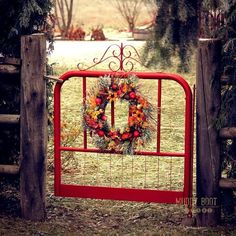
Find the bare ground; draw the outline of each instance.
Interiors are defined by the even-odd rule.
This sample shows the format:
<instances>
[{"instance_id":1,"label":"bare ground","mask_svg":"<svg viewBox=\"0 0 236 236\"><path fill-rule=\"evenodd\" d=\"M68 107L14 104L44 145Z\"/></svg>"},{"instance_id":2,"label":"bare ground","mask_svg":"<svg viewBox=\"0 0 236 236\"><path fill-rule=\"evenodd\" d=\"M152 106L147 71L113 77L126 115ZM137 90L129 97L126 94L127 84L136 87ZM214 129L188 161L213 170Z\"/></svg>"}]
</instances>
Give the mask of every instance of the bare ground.
<instances>
[{"instance_id":1,"label":"bare ground","mask_svg":"<svg viewBox=\"0 0 236 236\"><path fill-rule=\"evenodd\" d=\"M144 203L134 203L119 201L109 201L82 199L64 198L55 197L48 192L47 199L47 219L43 222L32 222L21 219L19 215L19 197L9 190L5 196L0 195L0 205L1 209L0 218L0 235L6 236L25 235L43 236L50 235L99 235L188 235L235 235L236 231L236 227L232 224L224 222L223 225L213 228L206 228L186 227L181 224L182 219L185 217L184 210L180 211L179 206L171 205Z\"/></svg>"}]
</instances>

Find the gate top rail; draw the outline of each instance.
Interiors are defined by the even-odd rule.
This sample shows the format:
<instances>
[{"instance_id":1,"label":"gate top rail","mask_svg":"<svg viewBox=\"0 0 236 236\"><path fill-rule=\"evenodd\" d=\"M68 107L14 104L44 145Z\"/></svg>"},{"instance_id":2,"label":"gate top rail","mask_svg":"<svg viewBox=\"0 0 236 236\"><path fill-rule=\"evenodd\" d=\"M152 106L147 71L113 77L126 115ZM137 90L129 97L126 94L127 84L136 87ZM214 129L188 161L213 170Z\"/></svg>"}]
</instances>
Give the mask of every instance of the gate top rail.
<instances>
[{"instance_id":1,"label":"gate top rail","mask_svg":"<svg viewBox=\"0 0 236 236\"><path fill-rule=\"evenodd\" d=\"M192 94L191 89L188 83L180 76L176 74L160 72L145 72L115 71L100 71L80 70L72 70L64 73L60 78L63 82L74 76L75 77L93 77L95 78L109 75L110 76L112 77L125 78L131 73L135 74L138 78L147 79L154 79L169 80L173 80L180 84L183 88L185 92L187 97ZM59 87L63 84L60 82L56 84L56 88L58 85Z\"/></svg>"}]
</instances>

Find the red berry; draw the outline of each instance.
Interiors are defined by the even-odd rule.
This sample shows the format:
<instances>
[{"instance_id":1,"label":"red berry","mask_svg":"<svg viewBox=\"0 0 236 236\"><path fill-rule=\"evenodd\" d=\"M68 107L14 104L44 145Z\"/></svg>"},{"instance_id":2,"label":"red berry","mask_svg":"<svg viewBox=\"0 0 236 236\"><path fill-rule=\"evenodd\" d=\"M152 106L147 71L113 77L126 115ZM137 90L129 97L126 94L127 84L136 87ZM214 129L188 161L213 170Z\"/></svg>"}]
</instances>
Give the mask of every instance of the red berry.
<instances>
[{"instance_id":1,"label":"red berry","mask_svg":"<svg viewBox=\"0 0 236 236\"><path fill-rule=\"evenodd\" d=\"M118 87L117 84L112 84L112 88L113 90L117 90Z\"/></svg>"},{"instance_id":2,"label":"red berry","mask_svg":"<svg viewBox=\"0 0 236 236\"><path fill-rule=\"evenodd\" d=\"M136 97L136 93L134 92L130 92L129 96L131 100L132 99L135 99Z\"/></svg>"},{"instance_id":3,"label":"red berry","mask_svg":"<svg viewBox=\"0 0 236 236\"><path fill-rule=\"evenodd\" d=\"M133 134L135 138L136 137L139 137L140 135L139 131L135 130Z\"/></svg>"},{"instance_id":4,"label":"red berry","mask_svg":"<svg viewBox=\"0 0 236 236\"><path fill-rule=\"evenodd\" d=\"M96 105L100 105L102 103L102 99L98 97L97 97L95 101L96 103Z\"/></svg>"},{"instance_id":5,"label":"red berry","mask_svg":"<svg viewBox=\"0 0 236 236\"><path fill-rule=\"evenodd\" d=\"M97 133L99 137L103 137L105 134L106 133L102 130L98 130Z\"/></svg>"},{"instance_id":6,"label":"red berry","mask_svg":"<svg viewBox=\"0 0 236 236\"><path fill-rule=\"evenodd\" d=\"M107 119L107 116L104 115L100 118L104 121L108 120Z\"/></svg>"},{"instance_id":7,"label":"red berry","mask_svg":"<svg viewBox=\"0 0 236 236\"><path fill-rule=\"evenodd\" d=\"M123 133L121 137L122 140L128 140L130 137L131 136L130 133L126 132L127 133Z\"/></svg>"},{"instance_id":8,"label":"red berry","mask_svg":"<svg viewBox=\"0 0 236 236\"><path fill-rule=\"evenodd\" d=\"M120 90L118 90L117 93L118 96L122 94L122 91Z\"/></svg>"}]
</instances>

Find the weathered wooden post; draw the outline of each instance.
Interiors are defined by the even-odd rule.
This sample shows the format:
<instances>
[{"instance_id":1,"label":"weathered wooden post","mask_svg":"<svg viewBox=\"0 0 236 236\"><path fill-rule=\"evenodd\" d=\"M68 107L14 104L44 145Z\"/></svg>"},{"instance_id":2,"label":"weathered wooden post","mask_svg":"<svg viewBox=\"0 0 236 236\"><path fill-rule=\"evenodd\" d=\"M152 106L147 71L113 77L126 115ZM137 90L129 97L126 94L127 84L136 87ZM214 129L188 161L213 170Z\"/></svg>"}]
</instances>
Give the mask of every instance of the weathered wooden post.
<instances>
[{"instance_id":1,"label":"weathered wooden post","mask_svg":"<svg viewBox=\"0 0 236 236\"><path fill-rule=\"evenodd\" d=\"M46 172L47 138L47 124L46 91L46 83L44 79L46 63L46 40L44 34L34 34L36 35L23 36L21 39L21 57L22 61L21 74L21 116L20 120L21 130L21 152L20 175L21 208L22 216L23 218L33 220L44 220L46 216L45 205Z\"/></svg>"},{"instance_id":2,"label":"weathered wooden post","mask_svg":"<svg viewBox=\"0 0 236 236\"><path fill-rule=\"evenodd\" d=\"M202 39L199 43L198 56L196 93L197 97L197 135L196 139L197 145L197 203L198 210L197 221L197 226L214 226L219 224L221 211L220 206L220 191L219 187L220 171L220 142L217 130L213 127L214 121L219 113L220 105L220 74L221 48L221 42L218 40L206 39Z\"/></svg>"}]
</instances>

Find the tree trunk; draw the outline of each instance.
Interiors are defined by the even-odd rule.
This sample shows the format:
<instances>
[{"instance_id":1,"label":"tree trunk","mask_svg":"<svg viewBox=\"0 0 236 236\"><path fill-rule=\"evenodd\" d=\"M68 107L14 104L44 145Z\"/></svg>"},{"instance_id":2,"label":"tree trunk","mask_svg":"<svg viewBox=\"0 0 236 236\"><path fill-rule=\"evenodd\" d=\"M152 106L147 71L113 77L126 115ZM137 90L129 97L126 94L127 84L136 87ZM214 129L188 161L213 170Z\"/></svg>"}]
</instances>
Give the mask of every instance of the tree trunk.
<instances>
[{"instance_id":1,"label":"tree trunk","mask_svg":"<svg viewBox=\"0 0 236 236\"><path fill-rule=\"evenodd\" d=\"M44 220L46 216L45 203L46 175L46 166L47 144L47 124L46 93L46 83L44 79L46 60L46 40L44 34L34 34L36 35L24 36L21 39L21 56L22 60L21 77L21 146L20 193L21 191L21 210L23 218L31 220Z\"/></svg>"},{"instance_id":2,"label":"tree trunk","mask_svg":"<svg viewBox=\"0 0 236 236\"><path fill-rule=\"evenodd\" d=\"M200 40L199 44L197 63L198 61L197 70L197 84L196 88L197 94L197 151L197 205L198 209L197 222L197 226L214 226L219 224L221 211L220 206L220 191L219 187L220 171L220 142L217 130L213 127L214 121L218 115L220 108L220 73L219 73L221 57L221 42L217 40L212 40Z\"/></svg>"}]
</instances>

